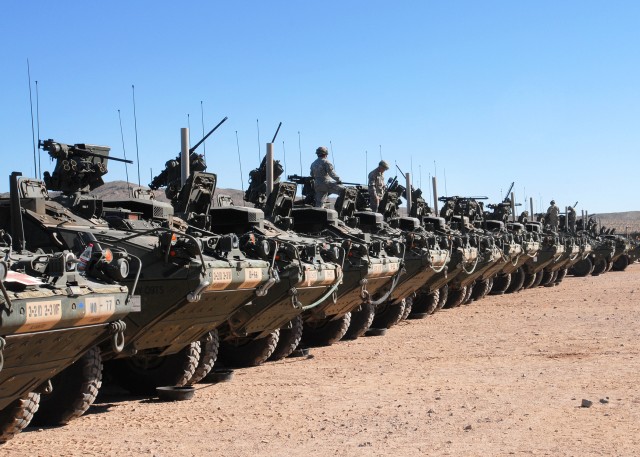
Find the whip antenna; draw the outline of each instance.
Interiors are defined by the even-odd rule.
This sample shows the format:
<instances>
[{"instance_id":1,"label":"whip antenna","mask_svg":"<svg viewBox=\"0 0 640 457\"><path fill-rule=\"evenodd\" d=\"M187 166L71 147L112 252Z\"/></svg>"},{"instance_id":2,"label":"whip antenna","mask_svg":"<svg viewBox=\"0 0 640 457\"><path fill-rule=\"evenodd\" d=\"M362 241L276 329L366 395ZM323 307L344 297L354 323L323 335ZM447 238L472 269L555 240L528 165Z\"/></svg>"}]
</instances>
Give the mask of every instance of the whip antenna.
<instances>
[{"instance_id":1,"label":"whip antenna","mask_svg":"<svg viewBox=\"0 0 640 457\"><path fill-rule=\"evenodd\" d=\"M365 150L365 182L368 182L368 152L369 151Z\"/></svg>"},{"instance_id":2,"label":"whip antenna","mask_svg":"<svg viewBox=\"0 0 640 457\"><path fill-rule=\"evenodd\" d=\"M138 186L141 187L140 170L139 149L138 142L137 119L136 113L135 92L135 88L132 83L132 89L134 117L135 142L136 146L137 166Z\"/></svg>"},{"instance_id":3,"label":"whip antenna","mask_svg":"<svg viewBox=\"0 0 640 457\"><path fill-rule=\"evenodd\" d=\"M235 132L236 137L237 149L238 156L241 179L241 186L242 192L243 204L245 201L245 196L243 182L243 175L241 159L239 144L238 135L237 129Z\"/></svg>"},{"instance_id":4,"label":"whip antenna","mask_svg":"<svg viewBox=\"0 0 640 457\"><path fill-rule=\"evenodd\" d=\"M330 147L332 159L332 161L335 168L335 162L333 150L332 142L330 139Z\"/></svg>"},{"instance_id":5,"label":"whip antenna","mask_svg":"<svg viewBox=\"0 0 640 457\"><path fill-rule=\"evenodd\" d=\"M29 59L27 59L29 91L30 104L31 118L32 139L33 147L34 170L36 178L38 175L36 153L35 135L34 128L34 118L33 111L32 94L31 83L30 70Z\"/></svg>"},{"instance_id":6,"label":"whip antenna","mask_svg":"<svg viewBox=\"0 0 640 457\"><path fill-rule=\"evenodd\" d=\"M261 145L260 138L259 121L260 120L256 119L257 129L258 147L258 153L259 159L258 163L260 164L261 160Z\"/></svg>"},{"instance_id":7,"label":"whip antenna","mask_svg":"<svg viewBox=\"0 0 640 457\"><path fill-rule=\"evenodd\" d=\"M191 144L191 140L190 137L191 133L190 122L190 115L188 112L187 117L189 133L189 144Z\"/></svg>"},{"instance_id":8,"label":"whip antenna","mask_svg":"<svg viewBox=\"0 0 640 457\"><path fill-rule=\"evenodd\" d=\"M119 124L120 126L121 139L123 150L124 159L126 160L126 152L124 140L120 109L118 109ZM125 163L125 169L127 184L129 195L130 198L132 195L132 191L131 186L129 181L128 170L128 166L126 162ZM152 180L153 182L153 177Z\"/></svg>"},{"instance_id":9,"label":"whip antenna","mask_svg":"<svg viewBox=\"0 0 640 457\"><path fill-rule=\"evenodd\" d=\"M303 173L302 160L301 143L300 136L300 131L298 131L299 147L299 151L300 169L300 174L302 177Z\"/></svg>"},{"instance_id":10,"label":"whip antenna","mask_svg":"<svg viewBox=\"0 0 640 457\"><path fill-rule=\"evenodd\" d=\"M381 145L379 145L379 152L381 162L383 160L382 158Z\"/></svg>"},{"instance_id":11,"label":"whip antenna","mask_svg":"<svg viewBox=\"0 0 640 457\"><path fill-rule=\"evenodd\" d=\"M286 171L287 169L286 154L285 144L284 139L282 143L283 147L284 165L284 175L287 176L287 172Z\"/></svg>"},{"instance_id":12,"label":"whip antenna","mask_svg":"<svg viewBox=\"0 0 640 457\"><path fill-rule=\"evenodd\" d=\"M204 102L200 101L201 107L201 116L202 132L203 138L205 135L204 118L203 107L203 103ZM204 143L203 146L203 154L206 164L206 143Z\"/></svg>"},{"instance_id":13,"label":"whip antenna","mask_svg":"<svg viewBox=\"0 0 640 457\"><path fill-rule=\"evenodd\" d=\"M39 99L38 82L36 79L35 83L36 91L36 116L37 134L38 146L40 143L40 129L39 106ZM41 159L41 155L38 151L38 178L42 180Z\"/></svg>"}]
</instances>

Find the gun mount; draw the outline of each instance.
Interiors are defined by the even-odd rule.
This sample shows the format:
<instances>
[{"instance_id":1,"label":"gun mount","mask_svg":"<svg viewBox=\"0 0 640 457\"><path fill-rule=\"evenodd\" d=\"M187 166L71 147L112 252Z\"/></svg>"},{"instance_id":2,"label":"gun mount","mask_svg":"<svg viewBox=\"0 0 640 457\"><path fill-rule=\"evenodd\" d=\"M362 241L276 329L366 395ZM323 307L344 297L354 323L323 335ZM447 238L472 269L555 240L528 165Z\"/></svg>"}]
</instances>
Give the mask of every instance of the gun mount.
<instances>
[{"instance_id":1,"label":"gun mount","mask_svg":"<svg viewBox=\"0 0 640 457\"><path fill-rule=\"evenodd\" d=\"M113 160L132 164L132 161L113 157L109 157L110 148L106 146L91 145L82 143L69 145L49 139L39 142L39 147L47 152L56 163L53 173L44 172L44 182L49 190L59 191L66 195L86 194L105 183L102 178L107 172L107 160Z\"/></svg>"},{"instance_id":2,"label":"gun mount","mask_svg":"<svg viewBox=\"0 0 640 457\"><path fill-rule=\"evenodd\" d=\"M249 174L250 177L249 186L245 194L245 200L254 204L256 208L264 208L267 199L266 195L267 191L266 180L266 155L262 160L259 168L252 170ZM280 177L285 170L278 160L274 160L273 165L273 174L274 186L278 183Z\"/></svg>"}]
</instances>

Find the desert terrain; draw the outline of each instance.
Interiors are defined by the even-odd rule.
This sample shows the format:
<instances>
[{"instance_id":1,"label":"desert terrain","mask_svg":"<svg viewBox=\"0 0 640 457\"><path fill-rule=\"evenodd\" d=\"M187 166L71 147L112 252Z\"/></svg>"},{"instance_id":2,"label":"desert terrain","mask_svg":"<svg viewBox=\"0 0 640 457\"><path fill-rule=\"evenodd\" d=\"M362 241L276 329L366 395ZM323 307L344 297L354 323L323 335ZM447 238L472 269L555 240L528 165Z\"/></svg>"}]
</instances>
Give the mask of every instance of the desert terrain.
<instances>
[{"instance_id":1,"label":"desert terrain","mask_svg":"<svg viewBox=\"0 0 640 457\"><path fill-rule=\"evenodd\" d=\"M45 429L29 428L0 449L2 456L125 456L200 456L209 455L244 456L259 455L282 456L315 455L363 456L380 455L629 455L640 455L640 394L637 387L640 368L640 264L634 264L622 273L611 272L599 277L578 278L568 277L558 287L527 290L513 295L493 296L454 310L444 310L426 319L405 321L380 337L368 337L312 350L309 358L292 358L255 368L236 370L232 382L198 385L195 399L167 404L151 398L129 397L112 392L101 396L86 415L64 427ZM583 399L592 402L591 407L581 407Z\"/></svg>"}]
</instances>

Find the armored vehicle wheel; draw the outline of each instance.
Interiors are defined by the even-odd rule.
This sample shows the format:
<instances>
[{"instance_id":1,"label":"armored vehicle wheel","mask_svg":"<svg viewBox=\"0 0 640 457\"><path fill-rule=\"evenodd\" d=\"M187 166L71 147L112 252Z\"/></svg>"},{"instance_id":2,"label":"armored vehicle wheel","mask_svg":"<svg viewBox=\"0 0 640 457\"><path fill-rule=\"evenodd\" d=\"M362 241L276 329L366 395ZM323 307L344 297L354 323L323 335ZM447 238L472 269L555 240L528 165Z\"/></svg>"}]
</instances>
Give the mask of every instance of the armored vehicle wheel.
<instances>
[{"instance_id":1,"label":"armored vehicle wheel","mask_svg":"<svg viewBox=\"0 0 640 457\"><path fill-rule=\"evenodd\" d=\"M525 278L522 289L528 289L532 287L534 282L536 278L536 274L532 274L528 273L525 272Z\"/></svg>"},{"instance_id":2,"label":"armored vehicle wheel","mask_svg":"<svg viewBox=\"0 0 640 457\"><path fill-rule=\"evenodd\" d=\"M401 320L406 320L411 312L412 310L415 297L409 297L405 299L405 308Z\"/></svg>"},{"instance_id":3,"label":"armored vehicle wheel","mask_svg":"<svg viewBox=\"0 0 640 457\"><path fill-rule=\"evenodd\" d=\"M556 272L547 271L549 270L544 270L543 276L540 285L545 287L552 283L554 274Z\"/></svg>"},{"instance_id":4,"label":"armored vehicle wheel","mask_svg":"<svg viewBox=\"0 0 640 457\"><path fill-rule=\"evenodd\" d=\"M555 282L556 285L560 284L563 280L567 274L568 270L566 267L565 269L559 270L556 277Z\"/></svg>"},{"instance_id":5,"label":"armored vehicle wheel","mask_svg":"<svg viewBox=\"0 0 640 457\"><path fill-rule=\"evenodd\" d=\"M466 295L466 287L463 287L459 289L453 289L449 288L448 297L446 303L444 307L448 309L454 308L460 306Z\"/></svg>"},{"instance_id":6,"label":"armored vehicle wheel","mask_svg":"<svg viewBox=\"0 0 640 457\"><path fill-rule=\"evenodd\" d=\"M275 350L279 339L279 330L275 330L264 338L254 339L246 337L222 341L220 347L220 358L223 363L228 366L241 367L257 366L268 360Z\"/></svg>"},{"instance_id":7,"label":"armored vehicle wheel","mask_svg":"<svg viewBox=\"0 0 640 457\"><path fill-rule=\"evenodd\" d=\"M287 357L293 353L298 347L302 338L303 332L303 321L302 316L298 315L290 322L290 328L280 328L278 342L274 351L268 359L273 361L280 360Z\"/></svg>"},{"instance_id":8,"label":"armored vehicle wheel","mask_svg":"<svg viewBox=\"0 0 640 457\"><path fill-rule=\"evenodd\" d=\"M509 287L512 281L511 274L499 274L494 277L491 293L493 295L499 295L504 294Z\"/></svg>"},{"instance_id":9,"label":"armored vehicle wheel","mask_svg":"<svg viewBox=\"0 0 640 457\"><path fill-rule=\"evenodd\" d=\"M448 300L449 290L449 286L450 285L446 284L440 288L439 291L439 295L440 295L438 303L436 310L441 310L446 304Z\"/></svg>"},{"instance_id":10,"label":"armored vehicle wheel","mask_svg":"<svg viewBox=\"0 0 640 457\"><path fill-rule=\"evenodd\" d=\"M349 327L351 318L351 313L346 313L345 315L335 320L326 319L318 322L305 322L302 337L302 341L308 346L329 346L338 341L345 335Z\"/></svg>"},{"instance_id":11,"label":"armored vehicle wheel","mask_svg":"<svg viewBox=\"0 0 640 457\"><path fill-rule=\"evenodd\" d=\"M218 330L214 330L207 333L200 341L201 352L197 367L192 377L187 383L187 385L193 385L199 382L205 378L213 368L218 356L219 346L220 344Z\"/></svg>"},{"instance_id":12,"label":"armored vehicle wheel","mask_svg":"<svg viewBox=\"0 0 640 457\"><path fill-rule=\"evenodd\" d=\"M85 413L94 402L102 383L102 361L99 347L93 346L84 355L70 366L56 375L50 380L53 388L51 393L41 395L39 408L32 421L32 425L45 426L52 426L63 425Z\"/></svg>"},{"instance_id":13,"label":"armored vehicle wheel","mask_svg":"<svg viewBox=\"0 0 640 457\"><path fill-rule=\"evenodd\" d=\"M474 283L467 286L467 290L464 298L462 302L462 304L468 305L469 304L473 301L472 296L473 290L475 287L476 283L474 281Z\"/></svg>"},{"instance_id":14,"label":"armored vehicle wheel","mask_svg":"<svg viewBox=\"0 0 640 457\"><path fill-rule=\"evenodd\" d=\"M39 406L40 394L31 392L26 394L21 398L15 400L1 411L0 409L0 445L5 443L28 426Z\"/></svg>"},{"instance_id":15,"label":"armored vehicle wheel","mask_svg":"<svg viewBox=\"0 0 640 457\"><path fill-rule=\"evenodd\" d=\"M489 292L492 285L492 279L486 279L482 280L476 282L474 286L472 291L471 298L476 301L481 299L485 297Z\"/></svg>"},{"instance_id":16,"label":"armored vehicle wheel","mask_svg":"<svg viewBox=\"0 0 640 457\"><path fill-rule=\"evenodd\" d=\"M360 308L351 312L350 325L343 339L355 339L364 335L366 331L370 328L375 316L375 306L369 303L365 304L363 303Z\"/></svg>"},{"instance_id":17,"label":"armored vehicle wheel","mask_svg":"<svg viewBox=\"0 0 640 457\"><path fill-rule=\"evenodd\" d=\"M388 302L378 306L376 310L373 322L371 327L379 329L384 328L390 328L399 323L404 313L405 305L405 300L400 300L402 301L392 303Z\"/></svg>"},{"instance_id":18,"label":"armored vehicle wheel","mask_svg":"<svg viewBox=\"0 0 640 457\"><path fill-rule=\"evenodd\" d=\"M588 257L581 260L574 264L569 271L569 273L577 277L585 277L592 273L591 272L593 268L593 264L590 258Z\"/></svg>"},{"instance_id":19,"label":"armored vehicle wheel","mask_svg":"<svg viewBox=\"0 0 640 457\"><path fill-rule=\"evenodd\" d=\"M540 285L543 280L544 274L545 273L544 270L541 270L536 273L534 282L532 284L531 288L536 288Z\"/></svg>"},{"instance_id":20,"label":"armored vehicle wheel","mask_svg":"<svg viewBox=\"0 0 640 457\"><path fill-rule=\"evenodd\" d=\"M511 282L505 291L506 294L518 292L523 288L525 281L525 272L523 268L519 267L515 272L511 273Z\"/></svg>"},{"instance_id":21,"label":"armored vehicle wheel","mask_svg":"<svg viewBox=\"0 0 640 457\"><path fill-rule=\"evenodd\" d=\"M542 284L545 287L551 287L555 286L555 282L558 275L558 270L551 272L548 276L548 281L546 275L543 279Z\"/></svg>"},{"instance_id":22,"label":"armored vehicle wheel","mask_svg":"<svg viewBox=\"0 0 640 457\"><path fill-rule=\"evenodd\" d=\"M607 260L605 259L598 259L595 263L593 269L591 273L593 276L597 276L606 272L607 268Z\"/></svg>"},{"instance_id":23,"label":"armored vehicle wheel","mask_svg":"<svg viewBox=\"0 0 640 457\"><path fill-rule=\"evenodd\" d=\"M613 261L609 260L607 260L607 267L606 272L608 272L612 270L613 266Z\"/></svg>"},{"instance_id":24,"label":"armored vehicle wheel","mask_svg":"<svg viewBox=\"0 0 640 457\"><path fill-rule=\"evenodd\" d=\"M409 318L414 319L421 319L434 312L437 307L439 300L440 294L437 289L435 292L427 294L426 293L416 296L413 301L413 304Z\"/></svg>"},{"instance_id":25,"label":"armored vehicle wheel","mask_svg":"<svg viewBox=\"0 0 640 457\"><path fill-rule=\"evenodd\" d=\"M131 357L111 361L106 365L119 385L135 395L144 395L155 394L156 387L167 386L184 386L193 376L199 363L201 350L200 341L191 343L177 353L164 356L160 356L149 354L136 355Z\"/></svg>"},{"instance_id":26,"label":"armored vehicle wheel","mask_svg":"<svg viewBox=\"0 0 640 457\"><path fill-rule=\"evenodd\" d=\"M621 256L613 262L612 267L613 271L623 271L627 268L630 263L630 257L626 254Z\"/></svg>"}]
</instances>

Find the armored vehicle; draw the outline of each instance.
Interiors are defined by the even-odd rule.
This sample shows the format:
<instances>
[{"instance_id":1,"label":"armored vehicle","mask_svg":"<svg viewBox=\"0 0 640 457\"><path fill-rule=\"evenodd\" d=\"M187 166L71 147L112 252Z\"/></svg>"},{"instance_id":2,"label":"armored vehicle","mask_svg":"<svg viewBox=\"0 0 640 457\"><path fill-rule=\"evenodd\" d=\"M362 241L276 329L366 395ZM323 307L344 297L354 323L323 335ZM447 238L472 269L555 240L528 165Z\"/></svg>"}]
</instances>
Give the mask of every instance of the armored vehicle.
<instances>
[{"instance_id":1,"label":"armored vehicle","mask_svg":"<svg viewBox=\"0 0 640 457\"><path fill-rule=\"evenodd\" d=\"M34 422L40 425L56 425L63 424L83 414L95 400L102 378L101 343L115 353L123 350L125 325L122 319L133 311L139 311L137 301L132 299L126 288L118 283L120 271L127 270L129 258L126 252L103 249L96 243L90 253L68 250L48 254L41 251L36 254L26 251L22 221L23 211L34 203L21 201L17 198L19 185L18 174L13 173L11 180L11 203L0 202L0 220L7 222L0 230L0 411L0 443L4 442L27 426L36 412ZM9 229L14 235L13 240L8 233Z\"/></svg>"},{"instance_id":2,"label":"armored vehicle","mask_svg":"<svg viewBox=\"0 0 640 457\"><path fill-rule=\"evenodd\" d=\"M25 223L29 230L28 246L34 249L64 250L82 232L90 233L102 246L123 248L145 268L138 275L130 271L121 282L142 296L142 312L127 318L127 344L120 354L106 352L105 357L116 360L106 365L116 380L132 392L150 393L159 385L181 385L195 382L206 375L216 357L218 339L216 330L230 315L260 294L264 294L272 279L267 261L246 259L238 247L238 237L213 235L198 238L180 231L182 223L163 207L151 200L138 199L130 201L132 209L124 207L105 209L102 202L81 192L71 193L77 187L67 186L66 178L54 188L64 192L53 200L40 180L23 180L22 187L32 191L20 197L37 203L25 212ZM70 163L70 178L79 174L90 183L105 172L108 148L81 144L73 146L47 141L47 151L57 151L56 160ZM92 241L80 237L85 247ZM50 177L49 182L54 185L56 181Z\"/></svg>"}]
</instances>

